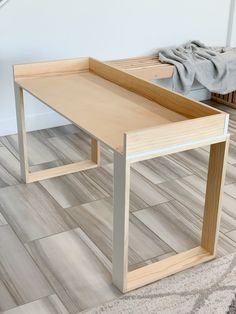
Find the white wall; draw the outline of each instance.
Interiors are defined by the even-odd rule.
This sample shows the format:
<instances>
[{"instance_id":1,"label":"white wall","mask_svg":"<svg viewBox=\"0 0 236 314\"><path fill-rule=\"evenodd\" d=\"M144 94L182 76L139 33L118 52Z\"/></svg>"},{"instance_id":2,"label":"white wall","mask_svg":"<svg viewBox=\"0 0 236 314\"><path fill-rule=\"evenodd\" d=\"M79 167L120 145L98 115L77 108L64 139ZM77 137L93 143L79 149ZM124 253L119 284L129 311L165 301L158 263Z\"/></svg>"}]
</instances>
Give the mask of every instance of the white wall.
<instances>
[{"instance_id":1,"label":"white wall","mask_svg":"<svg viewBox=\"0 0 236 314\"><path fill-rule=\"evenodd\" d=\"M16 131L14 102L11 65L15 63L23 63L64 58L71 58L81 56L93 56L104 60L144 55L153 52L160 47L180 44L190 39L199 39L211 45L224 45L226 40L229 6L230 0L200 0L196 1L182 0L175 1L171 0L98 0L69 0L65 1L59 0L11 0L0 9L0 135L12 133ZM26 104L27 124L29 129L42 128L60 124L66 122L44 106L36 104L32 99L27 98Z\"/></svg>"},{"instance_id":2,"label":"white wall","mask_svg":"<svg viewBox=\"0 0 236 314\"><path fill-rule=\"evenodd\" d=\"M234 8L233 21L232 30L231 41L231 45L232 47L236 47L236 0L233 1L235 1Z\"/></svg>"}]
</instances>

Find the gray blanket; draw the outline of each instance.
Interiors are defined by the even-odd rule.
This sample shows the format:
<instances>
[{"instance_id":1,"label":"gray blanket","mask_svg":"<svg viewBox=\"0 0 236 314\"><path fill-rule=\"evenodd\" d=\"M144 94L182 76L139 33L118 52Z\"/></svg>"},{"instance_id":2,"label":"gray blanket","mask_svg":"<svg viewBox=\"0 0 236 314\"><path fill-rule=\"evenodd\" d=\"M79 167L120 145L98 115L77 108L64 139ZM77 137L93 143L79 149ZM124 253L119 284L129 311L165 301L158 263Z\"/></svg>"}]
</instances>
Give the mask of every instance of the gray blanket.
<instances>
[{"instance_id":1,"label":"gray blanket","mask_svg":"<svg viewBox=\"0 0 236 314\"><path fill-rule=\"evenodd\" d=\"M221 94L226 94L236 90L236 48L209 47L198 41L191 41L184 45L176 48L167 48L159 51L160 62L173 64L175 67L173 79L173 89L176 91L186 93L190 91L195 79L209 90L209 91Z\"/></svg>"}]
</instances>

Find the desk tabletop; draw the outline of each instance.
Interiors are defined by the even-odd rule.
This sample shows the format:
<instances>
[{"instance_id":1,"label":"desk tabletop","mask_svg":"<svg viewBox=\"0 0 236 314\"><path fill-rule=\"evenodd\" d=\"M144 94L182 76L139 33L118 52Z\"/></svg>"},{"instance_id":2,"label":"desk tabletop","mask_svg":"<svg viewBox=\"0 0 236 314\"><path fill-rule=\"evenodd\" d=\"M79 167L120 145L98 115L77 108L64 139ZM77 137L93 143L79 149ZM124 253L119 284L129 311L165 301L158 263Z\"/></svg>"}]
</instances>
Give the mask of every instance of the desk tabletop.
<instances>
[{"instance_id":1,"label":"desk tabletop","mask_svg":"<svg viewBox=\"0 0 236 314\"><path fill-rule=\"evenodd\" d=\"M184 116L168 109L158 104L157 103L119 86L90 72L76 74L18 80L18 83L26 90L53 109L90 134L116 150L122 151L124 133L129 131L151 127L172 122L181 121L187 119Z\"/></svg>"},{"instance_id":2,"label":"desk tabletop","mask_svg":"<svg viewBox=\"0 0 236 314\"><path fill-rule=\"evenodd\" d=\"M80 58L78 59L63 60L14 66L14 73L15 83L54 110L88 133L92 137L104 143L114 150L124 154L142 150L149 150L153 148L181 144L187 141L194 141L224 133L226 119L225 114L216 109L190 99L186 97L168 90L146 80L118 68L92 58Z\"/></svg>"}]
</instances>

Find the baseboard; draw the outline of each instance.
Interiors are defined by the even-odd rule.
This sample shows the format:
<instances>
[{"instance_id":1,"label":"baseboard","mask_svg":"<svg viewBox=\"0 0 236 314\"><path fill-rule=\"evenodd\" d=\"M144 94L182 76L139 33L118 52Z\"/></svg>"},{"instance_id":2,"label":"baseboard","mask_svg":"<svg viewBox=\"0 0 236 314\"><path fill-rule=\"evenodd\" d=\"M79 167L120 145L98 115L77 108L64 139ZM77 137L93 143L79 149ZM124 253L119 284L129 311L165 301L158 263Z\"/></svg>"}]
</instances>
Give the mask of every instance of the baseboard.
<instances>
[{"instance_id":1,"label":"baseboard","mask_svg":"<svg viewBox=\"0 0 236 314\"><path fill-rule=\"evenodd\" d=\"M70 124L70 122L64 118L54 112L44 112L46 113L42 113L35 115L26 115L26 127L27 131L32 131L49 128ZM17 133L17 129L16 118L14 117L15 118L4 119L0 120L0 136L15 134Z\"/></svg>"}]
</instances>

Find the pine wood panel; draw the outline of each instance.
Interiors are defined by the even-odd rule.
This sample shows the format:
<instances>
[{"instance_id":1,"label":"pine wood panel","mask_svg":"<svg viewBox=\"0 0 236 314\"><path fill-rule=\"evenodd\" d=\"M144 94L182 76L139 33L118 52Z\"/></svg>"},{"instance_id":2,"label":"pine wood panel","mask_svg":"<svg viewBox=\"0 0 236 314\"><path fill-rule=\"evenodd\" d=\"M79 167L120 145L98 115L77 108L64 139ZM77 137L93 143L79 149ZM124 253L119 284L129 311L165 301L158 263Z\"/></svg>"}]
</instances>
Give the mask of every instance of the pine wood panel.
<instances>
[{"instance_id":1,"label":"pine wood panel","mask_svg":"<svg viewBox=\"0 0 236 314\"><path fill-rule=\"evenodd\" d=\"M159 127L127 132L125 136L126 154L127 152L128 157L137 159L136 155L156 150L169 149L175 149L175 147L180 146L182 147L185 144L194 144L194 142L199 142L202 140L211 140L220 136L225 137L225 124L227 124L225 117L225 113L212 116L199 118L197 119L179 122L161 126ZM201 146L200 142L198 145Z\"/></svg>"},{"instance_id":2,"label":"pine wood panel","mask_svg":"<svg viewBox=\"0 0 236 314\"><path fill-rule=\"evenodd\" d=\"M86 71L88 71L89 67L89 58L79 58L75 59L61 60L56 61L42 62L25 64L13 65L14 77L17 82L23 79L31 79L37 77L57 76L60 75L80 73Z\"/></svg>"},{"instance_id":3,"label":"pine wood panel","mask_svg":"<svg viewBox=\"0 0 236 314\"><path fill-rule=\"evenodd\" d=\"M172 256L161 261L159 261L150 265L145 266L141 268L128 273L128 282L127 286L126 291L132 290L147 284L165 277L188 268L195 265L211 260L214 257L204 249L200 247L195 248L190 250L186 252L180 253L178 255Z\"/></svg>"},{"instance_id":4,"label":"pine wood panel","mask_svg":"<svg viewBox=\"0 0 236 314\"><path fill-rule=\"evenodd\" d=\"M168 109L154 102L127 90L96 75L90 72L75 75L57 76L18 80L18 84L23 88L38 98L53 109L83 129L88 133L117 150L122 150L123 146L123 134L128 131L142 128L151 127L167 123L186 120L186 117Z\"/></svg>"},{"instance_id":5,"label":"pine wood panel","mask_svg":"<svg viewBox=\"0 0 236 314\"><path fill-rule=\"evenodd\" d=\"M92 71L98 75L112 82L125 88L149 99L151 99L166 108L185 116L189 118L194 118L206 116L214 114L220 113L221 111L191 99L178 93L169 90L158 85L147 81L125 72L97 60L90 58L89 62L90 64L90 71Z\"/></svg>"},{"instance_id":6,"label":"pine wood panel","mask_svg":"<svg viewBox=\"0 0 236 314\"><path fill-rule=\"evenodd\" d=\"M147 56L145 57L141 57L133 58L118 60L114 60L106 62L106 63L123 70L131 74L139 77L146 80L152 80L159 79L168 78L172 77L174 70L174 66L169 64L164 64L160 62L158 57L156 56Z\"/></svg>"},{"instance_id":7,"label":"pine wood panel","mask_svg":"<svg viewBox=\"0 0 236 314\"><path fill-rule=\"evenodd\" d=\"M208 174L205 205L203 223L202 241L201 243L202 247L212 254L216 255L216 248L219 231L220 220L221 216L222 204L222 195L225 177L226 165L227 156L229 143L229 139L225 142L211 145Z\"/></svg>"}]
</instances>

